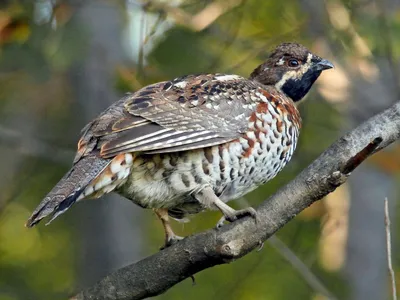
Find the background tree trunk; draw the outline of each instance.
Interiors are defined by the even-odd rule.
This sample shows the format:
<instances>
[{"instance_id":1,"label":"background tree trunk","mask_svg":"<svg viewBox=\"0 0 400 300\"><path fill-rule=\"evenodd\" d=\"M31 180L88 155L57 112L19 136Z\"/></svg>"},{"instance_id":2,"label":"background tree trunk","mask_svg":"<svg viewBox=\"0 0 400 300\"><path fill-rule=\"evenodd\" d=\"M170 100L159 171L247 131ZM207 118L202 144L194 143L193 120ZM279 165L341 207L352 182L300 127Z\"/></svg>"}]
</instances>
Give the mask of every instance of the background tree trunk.
<instances>
[{"instance_id":1,"label":"background tree trunk","mask_svg":"<svg viewBox=\"0 0 400 300\"><path fill-rule=\"evenodd\" d=\"M83 63L71 70L71 76L75 89L78 108L82 113L82 119L86 123L121 96L115 93L115 67L124 63L124 55L121 37L123 16L116 5L102 1L83 1L77 13L77 21L81 23L82 28L89 31L86 55ZM142 243L140 209L128 201L116 195L109 195L100 199L80 204L80 225L82 246L80 250L81 254L80 273L82 277L81 284L87 285L97 280L111 271L138 259Z\"/></svg>"}]
</instances>

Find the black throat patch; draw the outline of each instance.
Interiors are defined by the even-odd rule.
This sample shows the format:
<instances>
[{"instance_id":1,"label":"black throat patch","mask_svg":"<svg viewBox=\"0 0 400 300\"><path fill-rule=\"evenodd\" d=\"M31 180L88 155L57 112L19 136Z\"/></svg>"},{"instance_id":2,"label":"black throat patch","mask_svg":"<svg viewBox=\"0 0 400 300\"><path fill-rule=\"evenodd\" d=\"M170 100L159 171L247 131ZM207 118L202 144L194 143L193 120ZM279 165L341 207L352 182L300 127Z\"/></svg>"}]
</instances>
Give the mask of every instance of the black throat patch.
<instances>
[{"instance_id":1,"label":"black throat patch","mask_svg":"<svg viewBox=\"0 0 400 300\"><path fill-rule=\"evenodd\" d=\"M298 80L293 79L289 79L282 85L281 90L295 102L300 101L308 92L314 83L321 73L321 71L316 71L311 68Z\"/></svg>"}]
</instances>

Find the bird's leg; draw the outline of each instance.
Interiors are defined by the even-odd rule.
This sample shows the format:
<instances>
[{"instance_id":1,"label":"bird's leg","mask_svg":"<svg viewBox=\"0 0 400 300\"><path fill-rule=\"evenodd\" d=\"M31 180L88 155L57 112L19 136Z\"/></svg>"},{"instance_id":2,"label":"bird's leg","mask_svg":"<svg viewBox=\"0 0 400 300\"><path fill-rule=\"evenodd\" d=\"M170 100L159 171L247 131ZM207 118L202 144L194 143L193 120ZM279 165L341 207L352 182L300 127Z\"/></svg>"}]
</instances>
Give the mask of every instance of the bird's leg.
<instances>
[{"instance_id":1,"label":"bird's leg","mask_svg":"<svg viewBox=\"0 0 400 300\"><path fill-rule=\"evenodd\" d=\"M256 220L257 216L256 211L251 207L246 208L244 209L236 210L232 208L217 197L211 187L206 187L195 195L196 198L200 203L209 208L213 206L217 207L224 215L217 223L216 227L218 228L223 225L225 220L231 222L232 222L242 217L246 216L250 216Z\"/></svg>"},{"instance_id":2,"label":"bird's leg","mask_svg":"<svg viewBox=\"0 0 400 300\"><path fill-rule=\"evenodd\" d=\"M170 222L169 223L168 209L162 208L160 209L154 209L154 211L157 216L161 221L165 232L165 244L161 249L161 250L166 248L174 244L180 240L184 238L183 237L177 236L173 231Z\"/></svg>"}]
</instances>

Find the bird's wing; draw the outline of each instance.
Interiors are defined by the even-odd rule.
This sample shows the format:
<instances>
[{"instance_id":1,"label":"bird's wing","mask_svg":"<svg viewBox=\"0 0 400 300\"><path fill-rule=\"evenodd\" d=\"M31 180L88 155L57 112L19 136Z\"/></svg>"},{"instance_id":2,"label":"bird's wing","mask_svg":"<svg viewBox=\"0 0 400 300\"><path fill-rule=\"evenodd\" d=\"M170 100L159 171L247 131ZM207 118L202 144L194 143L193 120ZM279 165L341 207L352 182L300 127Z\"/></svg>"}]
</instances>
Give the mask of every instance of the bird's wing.
<instances>
[{"instance_id":1,"label":"bird's wing","mask_svg":"<svg viewBox=\"0 0 400 300\"><path fill-rule=\"evenodd\" d=\"M148 86L131 95L125 97L112 106L84 129L83 135L78 145L78 153L76 160L89 151L99 150L102 158L109 158L122 153L128 152L161 153L194 149L220 144L240 137L248 129L248 119L257 104L259 84L235 75L209 74L207 75L192 75L179 78L171 81L163 82Z\"/></svg>"}]
</instances>

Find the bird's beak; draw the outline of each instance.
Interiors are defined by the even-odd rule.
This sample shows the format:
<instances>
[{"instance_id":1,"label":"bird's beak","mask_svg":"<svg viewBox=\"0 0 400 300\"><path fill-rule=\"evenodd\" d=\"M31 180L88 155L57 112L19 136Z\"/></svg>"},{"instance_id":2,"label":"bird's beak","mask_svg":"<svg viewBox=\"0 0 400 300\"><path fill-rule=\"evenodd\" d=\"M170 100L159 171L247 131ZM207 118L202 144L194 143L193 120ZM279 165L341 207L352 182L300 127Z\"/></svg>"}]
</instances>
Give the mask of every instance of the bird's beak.
<instances>
[{"instance_id":1,"label":"bird's beak","mask_svg":"<svg viewBox=\"0 0 400 300\"><path fill-rule=\"evenodd\" d=\"M320 61L316 63L316 68L321 71L329 69L334 68L334 65L329 61L325 59L321 59Z\"/></svg>"}]
</instances>

